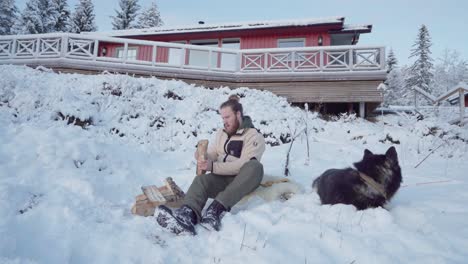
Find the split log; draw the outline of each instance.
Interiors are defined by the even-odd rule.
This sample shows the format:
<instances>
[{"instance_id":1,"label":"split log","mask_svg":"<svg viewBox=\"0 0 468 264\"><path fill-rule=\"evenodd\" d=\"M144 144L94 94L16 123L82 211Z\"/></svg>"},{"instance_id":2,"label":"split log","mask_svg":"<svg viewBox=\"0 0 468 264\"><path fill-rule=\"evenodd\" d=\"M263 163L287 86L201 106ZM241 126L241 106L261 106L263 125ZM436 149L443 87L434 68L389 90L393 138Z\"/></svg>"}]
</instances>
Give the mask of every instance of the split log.
<instances>
[{"instance_id":1,"label":"split log","mask_svg":"<svg viewBox=\"0 0 468 264\"><path fill-rule=\"evenodd\" d=\"M157 187L156 185L142 186L141 188L144 194L137 195L135 198L136 201L131 210L133 214L143 216L147 216L154 215L155 208L160 205L166 205L170 207L180 207L185 196L184 192L176 185L172 178L168 177L165 181L165 186Z\"/></svg>"},{"instance_id":2,"label":"split log","mask_svg":"<svg viewBox=\"0 0 468 264\"><path fill-rule=\"evenodd\" d=\"M206 173L206 171L199 169L198 168L198 161L205 161L207 157L206 156L208 145L208 140L200 140L197 145L197 155L198 159L197 162L196 175L198 176Z\"/></svg>"}]
</instances>

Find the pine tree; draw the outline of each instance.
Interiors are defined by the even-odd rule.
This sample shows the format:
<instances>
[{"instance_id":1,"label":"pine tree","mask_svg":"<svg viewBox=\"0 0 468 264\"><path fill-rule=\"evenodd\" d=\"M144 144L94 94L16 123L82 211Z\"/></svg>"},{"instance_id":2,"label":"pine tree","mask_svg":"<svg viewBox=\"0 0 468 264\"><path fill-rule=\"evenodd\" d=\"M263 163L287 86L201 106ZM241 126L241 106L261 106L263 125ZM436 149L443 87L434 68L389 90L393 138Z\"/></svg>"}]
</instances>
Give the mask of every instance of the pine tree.
<instances>
[{"instance_id":1,"label":"pine tree","mask_svg":"<svg viewBox=\"0 0 468 264\"><path fill-rule=\"evenodd\" d=\"M139 16L137 28L146 28L159 27L164 25L164 23L161 18L156 2L152 2L150 7L142 12L140 16Z\"/></svg>"},{"instance_id":2,"label":"pine tree","mask_svg":"<svg viewBox=\"0 0 468 264\"><path fill-rule=\"evenodd\" d=\"M115 10L117 14L116 17L112 16L113 22L112 21L113 28L114 30L118 30L135 28L136 26L134 23L137 16L137 13L140 8L138 4L138 0L120 0L119 5L121 10Z\"/></svg>"},{"instance_id":3,"label":"pine tree","mask_svg":"<svg viewBox=\"0 0 468 264\"><path fill-rule=\"evenodd\" d=\"M387 73L389 73L397 66L398 62L392 49L391 48L387 57Z\"/></svg>"},{"instance_id":4,"label":"pine tree","mask_svg":"<svg viewBox=\"0 0 468 264\"><path fill-rule=\"evenodd\" d=\"M387 76L385 83L387 87L384 94L384 106L393 105L404 105L406 102L404 97L406 89L405 90L405 85L401 70L395 67Z\"/></svg>"},{"instance_id":5,"label":"pine tree","mask_svg":"<svg viewBox=\"0 0 468 264\"><path fill-rule=\"evenodd\" d=\"M74 14L73 15L71 23L71 27L70 32L78 33L83 32L88 32L97 31L97 27L95 24L94 6L91 0L80 0L80 2L76 5Z\"/></svg>"},{"instance_id":6,"label":"pine tree","mask_svg":"<svg viewBox=\"0 0 468 264\"><path fill-rule=\"evenodd\" d=\"M47 0L29 0L26 4L26 6L24 10L21 14L19 21L15 27L18 33L30 34L45 33L54 32L55 30L56 19L58 15L54 2Z\"/></svg>"},{"instance_id":7,"label":"pine tree","mask_svg":"<svg viewBox=\"0 0 468 264\"><path fill-rule=\"evenodd\" d=\"M14 31L20 34L33 34L42 32L42 25L38 10L37 1L33 0L29 0L31 1L26 2L26 6L21 13L19 18L17 22L14 26Z\"/></svg>"},{"instance_id":8,"label":"pine tree","mask_svg":"<svg viewBox=\"0 0 468 264\"><path fill-rule=\"evenodd\" d=\"M55 30L53 31L60 32L68 32L70 28L70 11L66 0L52 0L55 5L57 16L55 22Z\"/></svg>"},{"instance_id":9,"label":"pine tree","mask_svg":"<svg viewBox=\"0 0 468 264\"><path fill-rule=\"evenodd\" d=\"M387 77L384 82L387 88L384 92L384 101L383 105L386 106L394 104L398 104L399 95L401 94L402 85L401 78L401 72L397 68L398 63L394 53L391 48L388 54L386 63L387 65Z\"/></svg>"},{"instance_id":10,"label":"pine tree","mask_svg":"<svg viewBox=\"0 0 468 264\"><path fill-rule=\"evenodd\" d=\"M18 9L15 4L13 0L0 0L0 35L9 35L14 33L13 30L12 30L18 15Z\"/></svg>"},{"instance_id":11,"label":"pine tree","mask_svg":"<svg viewBox=\"0 0 468 264\"><path fill-rule=\"evenodd\" d=\"M424 90L429 93L431 93L431 82L433 78L433 65L430 48L432 44L427 27L423 24L419 30L417 39L413 45L413 49L409 58L416 58L416 60L410 69L410 74L406 82L408 88L412 88L414 86L418 87Z\"/></svg>"}]
</instances>

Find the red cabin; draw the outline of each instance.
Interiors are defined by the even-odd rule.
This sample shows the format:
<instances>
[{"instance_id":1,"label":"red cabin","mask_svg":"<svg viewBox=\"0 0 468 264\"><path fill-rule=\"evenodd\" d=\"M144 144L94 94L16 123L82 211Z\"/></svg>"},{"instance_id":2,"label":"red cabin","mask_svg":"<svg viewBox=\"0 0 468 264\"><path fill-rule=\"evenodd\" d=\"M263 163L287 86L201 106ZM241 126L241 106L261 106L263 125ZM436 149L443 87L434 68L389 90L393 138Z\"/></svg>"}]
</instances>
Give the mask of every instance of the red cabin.
<instances>
[{"instance_id":1,"label":"red cabin","mask_svg":"<svg viewBox=\"0 0 468 264\"><path fill-rule=\"evenodd\" d=\"M385 47L363 46L357 45L360 34L372 32L372 25L346 25L344 17L332 18L282 21L269 21L220 24L207 24L201 23L192 26L151 28L77 34L61 33L15 36L0 36L0 64L11 64L40 65L64 71L75 71L98 72L104 71L126 73L163 78L174 78L209 87L229 86L233 88L240 87L267 90L287 98L290 102L299 104L311 103L325 111L341 112L358 110L362 117L366 111L373 110L383 100L382 91L376 88L386 79L385 58Z\"/></svg>"},{"instance_id":2,"label":"red cabin","mask_svg":"<svg viewBox=\"0 0 468 264\"><path fill-rule=\"evenodd\" d=\"M148 29L142 29L122 30L99 34L115 37L186 44L232 49L259 49L282 48L296 48L325 46L352 45L357 44L360 34L371 32L372 25L356 26L344 25L344 17L333 18L287 21L252 22L225 24L205 24L201 22L196 26L174 27L163 27ZM151 60L152 50L138 45L128 47L129 56L138 60ZM122 57L123 45L110 44L100 46L108 51L105 56L116 57ZM170 58L163 48L159 48L156 62L167 62ZM220 63L222 64L222 57Z\"/></svg>"}]
</instances>

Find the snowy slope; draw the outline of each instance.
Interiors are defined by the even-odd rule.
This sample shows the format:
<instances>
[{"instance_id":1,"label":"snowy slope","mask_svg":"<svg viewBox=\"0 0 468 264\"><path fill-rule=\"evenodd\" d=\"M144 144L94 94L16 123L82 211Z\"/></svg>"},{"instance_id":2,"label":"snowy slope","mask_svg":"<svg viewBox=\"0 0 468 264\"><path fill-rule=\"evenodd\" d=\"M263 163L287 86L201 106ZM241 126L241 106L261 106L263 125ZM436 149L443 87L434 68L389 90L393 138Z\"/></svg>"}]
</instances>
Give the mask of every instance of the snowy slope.
<instances>
[{"instance_id":1,"label":"snowy slope","mask_svg":"<svg viewBox=\"0 0 468 264\"><path fill-rule=\"evenodd\" d=\"M386 116L374 123L346 116L327 122L310 113L289 106L285 100L270 93L243 88L232 91L226 88L212 90L195 87L181 82L110 75L88 76L73 74L58 74L21 67L0 66L0 263L409 263L465 263L468 256L468 228L465 223L468 216L467 169L468 129L447 125L446 121L433 116L420 122L411 116ZM307 166L306 139L303 135L294 143L291 155L291 179L303 185L303 192L284 202L276 201L267 203L257 198L235 208L223 218L223 230L214 234L199 228L197 237L179 237L163 232L151 217L145 218L131 215L130 208L142 185L159 184L168 176L172 177L183 190L187 190L194 176L193 150L196 143L200 138L211 138L213 131L222 124L216 108L233 92L241 95L246 114L250 115L269 143L263 161L267 174L282 176L288 144L281 144L281 139L308 124L311 159ZM404 178L403 186L385 210L381 208L358 211L351 205L320 206L318 197L311 189L312 180L328 168L345 167L360 159L365 148L381 154L391 146L395 141ZM86 129L66 123L65 116L72 116L91 123ZM418 167L414 168L429 152L442 145Z\"/></svg>"}]
</instances>

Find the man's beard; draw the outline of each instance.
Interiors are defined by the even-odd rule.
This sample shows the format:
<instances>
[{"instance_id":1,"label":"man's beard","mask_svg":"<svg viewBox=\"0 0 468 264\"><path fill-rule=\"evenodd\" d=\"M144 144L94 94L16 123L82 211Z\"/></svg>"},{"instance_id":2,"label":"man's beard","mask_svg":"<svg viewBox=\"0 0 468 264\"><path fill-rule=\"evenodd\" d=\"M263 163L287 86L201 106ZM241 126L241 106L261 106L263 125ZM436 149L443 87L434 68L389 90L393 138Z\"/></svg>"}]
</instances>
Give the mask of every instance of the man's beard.
<instances>
[{"instance_id":1,"label":"man's beard","mask_svg":"<svg viewBox=\"0 0 468 264\"><path fill-rule=\"evenodd\" d=\"M225 125L225 129L229 136L230 136L234 135L239 128L240 124L239 120L236 119L234 125L235 126L231 126L230 129L227 129Z\"/></svg>"}]
</instances>

